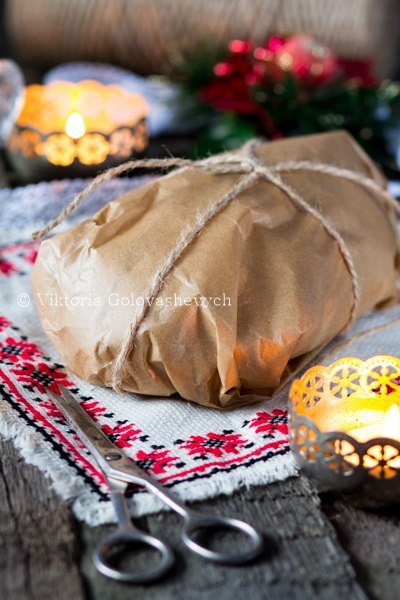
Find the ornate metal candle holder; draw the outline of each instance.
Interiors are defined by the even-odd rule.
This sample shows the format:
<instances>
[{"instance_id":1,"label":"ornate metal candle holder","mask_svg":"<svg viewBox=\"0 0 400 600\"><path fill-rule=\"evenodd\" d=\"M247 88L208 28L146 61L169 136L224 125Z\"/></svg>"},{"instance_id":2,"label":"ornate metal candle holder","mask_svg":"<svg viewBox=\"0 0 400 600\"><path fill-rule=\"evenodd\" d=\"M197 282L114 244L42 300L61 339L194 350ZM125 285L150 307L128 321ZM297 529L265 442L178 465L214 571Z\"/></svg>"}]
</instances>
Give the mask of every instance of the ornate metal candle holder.
<instances>
[{"instance_id":1,"label":"ornate metal candle holder","mask_svg":"<svg viewBox=\"0 0 400 600\"><path fill-rule=\"evenodd\" d=\"M8 154L10 161L22 178L32 180L70 176L90 176L105 168L118 164L128 159L134 154L141 153L147 147L148 141L146 118L148 111L147 103L141 95L129 93L117 85L104 85L98 82L86 80L76 83L58 81L45 85L31 85L26 88L25 103L8 143Z\"/></svg>"},{"instance_id":2,"label":"ornate metal candle holder","mask_svg":"<svg viewBox=\"0 0 400 600\"><path fill-rule=\"evenodd\" d=\"M309 369L303 376L292 384L290 395L291 402L289 410L291 447L299 464L306 474L317 480L326 488L350 489L363 485L368 491L390 492L391 499L400 500L400 424L399 417L400 395L400 360L391 356L376 356L364 361L354 358L343 358L328 366L316 366Z\"/></svg>"}]
</instances>

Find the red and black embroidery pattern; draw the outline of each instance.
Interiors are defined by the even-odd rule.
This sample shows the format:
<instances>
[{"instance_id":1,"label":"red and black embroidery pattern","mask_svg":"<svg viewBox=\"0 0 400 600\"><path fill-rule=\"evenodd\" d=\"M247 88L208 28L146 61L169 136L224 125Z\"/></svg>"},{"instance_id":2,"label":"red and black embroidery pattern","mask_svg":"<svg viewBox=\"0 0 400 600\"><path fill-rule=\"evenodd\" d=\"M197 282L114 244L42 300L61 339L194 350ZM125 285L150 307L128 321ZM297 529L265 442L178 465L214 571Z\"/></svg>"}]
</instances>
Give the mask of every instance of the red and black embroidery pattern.
<instances>
[{"instance_id":1,"label":"red and black embroidery pattern","mask_svg":"<svg viewBox=\"0 0 400 600\"><path fill-rule=\"evenodd\" d=\"M240 434L235 434L233 431L225 430L221 433L209 432L205 436L195 435L186 440L178 440L174 443L179 445L179 447L187 451L189 455L194 456L195 459L206 460L211 456L218 458L228 455L234 454L239 454L242 449L251 448L254 444L248 440L243 438Z\"/></svg>"},{"instance_id":2,"label":"red and black embroidery pattern","mask_svg":"<svg viewBox=\"0 0 400 600\"><path fill-rule=\"evenodd\" d=\"M102 476L91 462L89 454L45 392L45 386L59 394L59 385L67 386L91 417L117 446L121 447L145 470L153 474L170 486L206 477L211 477L220 472L226 472L250 466L260 460L264 461L288 451L287 440L287 419L285 411L275 409L270 412L257 412L252 420L243 422L242 431L247 431L246 435L233 430L211 431L204 434L193 434L184 439L175 439L169 448L158 442L152 431L145 431L129 420L118 420L113 413L96 398L80 394L76 386L69 378L63 366L47 357L35 343L28 340L5 316L0 316L0 392L4 400L9 402L43 436L51 443L60 456L76 469L100 496L106 498L106 490ZM269 444L262 444L265 439L275 440ZM259 441L255 442L255 434Z\"/></svg>"},{"instance_id":3,"label":"red and black embroidery pattern","mask_svg":"<svg viewBox=\"0 0 400 600\"><path fill-rule=\"evenodd\" d=\"M6 277L10 277L14 275L28 275L32 266L36 260L40 242L21 242L23 243L16 244L2 248L0 248L0 280Z\"/></svg>"},{"instance_id":4,"label":"red and black embroidery pattern","mask_svg":"<svg viewBox=\"0 0 400 600\"><path fill-rule=\"evenodd\" d=\"M10 336L5 339L5 341L0 348L0 360L7 364L18 363L22 361L27 361L36 356L41 356L35 344L29 342L23 337L16 339ZM4 327L8 323L4 318Z\"/></svg>"},{"instance_id":5,"label":"red and black embroidery pattern","mask_svg":"<svg viewBox=\"0 0 400 600\"><path fill-rule=\"evenodd\" d=\"M288 435L288 420L286 411L279 409L274 409L270 412L257 412L256 417L249 421L245 421L243 426L253 428L257 434L263 434L264 439L270 438L270 439L274 438L279 434Z\"/></svg>"}]
</instances>

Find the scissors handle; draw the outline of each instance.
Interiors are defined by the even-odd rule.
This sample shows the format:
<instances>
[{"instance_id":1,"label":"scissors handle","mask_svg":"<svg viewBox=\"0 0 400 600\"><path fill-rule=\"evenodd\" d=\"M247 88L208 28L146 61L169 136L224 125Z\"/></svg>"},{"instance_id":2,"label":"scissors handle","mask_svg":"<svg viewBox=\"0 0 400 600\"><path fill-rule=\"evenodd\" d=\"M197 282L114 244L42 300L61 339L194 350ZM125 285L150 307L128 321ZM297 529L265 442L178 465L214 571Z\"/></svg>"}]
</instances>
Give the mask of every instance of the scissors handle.
<instances>
[{"instance_id":1,"label":"scissors handle","mask_svg":"<svg viewBox=\"0 0 400 600\"><path fill-rule=\"evenodd\" d=\"M114 533L100 541L93 553L93 561L95 566L99 572L108 577L118 581L137 584L144 584L156 581L162 578L168 571L174 563L174 556L170 547L161 540L153 536L134 528L123 527L119 529ZM136 572L120 569L114 566L111 561L113 554L117 551L121 552L125 555L131 552L133 544L139 547L146 546L158 552L160 556L159 562L153 567L144 571Z\"/></svg>"},{"instance_id":2,"label":"scissors handle","mask_svg":"<svg viewBox=\"0 0 400 600\"><path fill-rule=\"evenodd\" d=\"M193 552L211 561L224 564L233 565L238 565L247 563L259 556L263 552L264 543L262 535L253 527L244 521L232 518L203 514L199 512L189 511L182 534L182 538L186 546ZM240 552L218 552L210 549L196 541L196 534L216 531L222 529L229 530L242 533L250 541L250 545L247 550Z\"/></svg>"},{"instance_id":3,"label":"scissors handle","mask_svg":"<svg viewBox=\"0 0 400 600\"><path fill-rule=\"evenodd\" d=\"M190 508L173 495L161 484L145 474L140 481L148 490L156 495L166 504L183 517L185 523L182 534L182 540L191 551L211 561L224 564L238 565L247 563L259 556L264 548L264 542L262 534L249 524L238 519L205 514ZM240 552L218 552L210 549L196 540L196 534L213 531L222 529L243 533L248 542L246 551Z\"/></svg>"},{"instance_id":4,"label":"scissors handle","mask_svg":"<svg viewBox=\"0 0 400 600\"><path fill-rule=\"evenodd\" d=\"M156 581L164 576L174 563L174 555L169 545L158 538L147 533L135 527L132 522L125 494L127 484L108 478L111 499L116 513L118 524L117 531L100 541L93 553L93 562L98 571L108 577L118 581L136 584L144 584ZM141 569L136 571L125 570L113 565L113 559L117 553L126 556L131 555L134 547L139 548L144 546L159 554L159 560L155 566L145 570Z\"/></svg>"}]
</instances>

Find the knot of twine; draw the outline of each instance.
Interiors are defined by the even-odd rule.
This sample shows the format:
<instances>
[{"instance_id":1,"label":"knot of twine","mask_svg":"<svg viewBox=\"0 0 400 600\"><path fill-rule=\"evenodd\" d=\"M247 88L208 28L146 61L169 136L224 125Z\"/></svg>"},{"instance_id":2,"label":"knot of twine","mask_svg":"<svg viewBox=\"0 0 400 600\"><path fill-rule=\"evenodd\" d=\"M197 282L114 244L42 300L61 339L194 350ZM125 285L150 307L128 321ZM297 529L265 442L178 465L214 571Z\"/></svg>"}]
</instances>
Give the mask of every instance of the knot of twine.
<instances>
[{"instance_id":1,"label":"knot of twine","mask_svg":"<svg viewBox=\"0 0 400 600\"><path fill-rule=\"evenodd\" d=\"M379 184L361 173L327 164L310 161L295 161L281 162L274 165L266 165L255 155L254 151L259 142L253 139L243 147L240 153L216 155L203 160L195 161L179 158L147 159L130 161L108 170L98 176L62 210L56 218L40 231L36 231L32 237L36 240L42 238L64 221L65 218L75 211L92 192L104 183L124 173L137 169L163 169L193 167L214 174L241 174L240 178L230 190L196 218L196 223L183 230L175 246L155 272L151 280L146 298L150 300L138 308L131 326L127 331L111 370L112 388L117 391L121 391L124 370L134 350L137 333L147 314L161 290L167 277L182 254L214 217L230 204L238 195L248 189L257 181L266 180L280 189L288 196L295 206L313 216L336 243L351 278L353 298L348 320L343 329L347 328L356 319L360 298L360 287L359 278L349 249L344 239L337 230L317 208L311 205L291 186L281 179L280 174L285 172L306 171L319 173L348 180L375 192L384 203L386 208L391 207L400 214L399 205Z\"/></svg>"}]
</instances>

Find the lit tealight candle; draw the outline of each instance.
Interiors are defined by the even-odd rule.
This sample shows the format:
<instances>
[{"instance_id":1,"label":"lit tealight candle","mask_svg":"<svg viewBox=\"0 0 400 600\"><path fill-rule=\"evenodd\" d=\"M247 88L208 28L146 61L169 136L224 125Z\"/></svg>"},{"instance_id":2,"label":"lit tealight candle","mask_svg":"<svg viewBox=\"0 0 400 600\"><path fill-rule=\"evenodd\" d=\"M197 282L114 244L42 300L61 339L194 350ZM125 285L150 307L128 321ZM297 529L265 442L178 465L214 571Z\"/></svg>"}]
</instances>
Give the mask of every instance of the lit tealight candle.
<instances>
[{"instance_id":1,"label":"lit tealight candle","mask_svg":"<svg viewBox=\"0 0 400 600\"><path fill-rule=\"evenodd\" d=\"M313 417L320 430L325 432L334 431L341 431L349 434L359 441L363 442L376 437L382 437L385 419L389 415L389 422L395 421L393 413L400 405L400 395L395 393L383 395L372 393L366 393L362 391L357 391L344 398L331 397L325 402L317 404L313 411ZM400 438L400 428L395 436L385 436Z\"/></svg>"},{"instance_id":2,"label":"lit tealight candle","mask_svg":"<svg viewBox=\"0 0 400 600\"><path fill-rule=\"evenodd\" d=\"M314 476L331 485L333 476L338 485L355 486L370 480L395 480L400 485L400 359L387 355L378 355L364 361L352 357L342 358L328 366L312 366L301 378L293 382L291 390L291 445L301 466Z\"/></svg>"},{"instance_id":3,"label":"lit tealight candle","mask_svg":"<svg viewBox=\"0 0 400 600\"><path fill-rule=\"evenodd\" d=\"M384 416L384 417L371 424L362 426L346 432L359 442L368 442L378 438L386 438L400 440L400 412L397 404L392 404L390 408ZM400 456L394 456L391 448L382 450L382 446L378 445L370 448L368 452L363 458L363 466L368 469L373 469L379 464L382 459L389 460L389 465L383 465L383 469L380 470L380 478L389 478L394 475L393 469L400 469ZM354 464L351 456L347 457L349 462ZM383 452L387 456L382 456Z\"/></svg>"},{"instance_id":4,"label":"lit tealight candle","mask_svg":"<svg viewBox=\"0 0 400 600\"><path fill-rule=\"evenodd\" d=\"M65 129L66 134L70 137L74 139L79 139L85 134L86 130L85 124L82 115L78 112L72 112L68 117L66 122Z\"/></svg>"},{"instance_id":5,"label":"lit tealight candle","mask_svg":"<svg viewBox=\"0 0 400 600\"><path fill-rule=\"evenodd\" d=\"M392 404L386 414L380 419L370 424L358 427L347 431L347 433L360 442L365 442L376 438L380 438L384 437L399 440L400 442L400 412L398 404Z\"/></svg>"},{"instance_id":6,"label":"lit tealight candle","mask_svg":"<svg viewBox=\"0 0 400 600\"><path fill-rule=\"evenodd\" d=\"M105 168L117 165L135 155L143 152L148 142L146 119L148 112L148 106L146 100L138 94L132 93L116 85L105 85L96 81L85 80L76 83L65 81L55 81L46 85L28 85L25 91L25 103L8 142L8 151L10 159L23 178L31 180L58 177L62 175L92 175Z\"/></svg>"}]
</instances>

